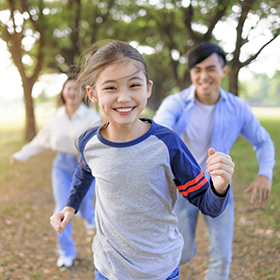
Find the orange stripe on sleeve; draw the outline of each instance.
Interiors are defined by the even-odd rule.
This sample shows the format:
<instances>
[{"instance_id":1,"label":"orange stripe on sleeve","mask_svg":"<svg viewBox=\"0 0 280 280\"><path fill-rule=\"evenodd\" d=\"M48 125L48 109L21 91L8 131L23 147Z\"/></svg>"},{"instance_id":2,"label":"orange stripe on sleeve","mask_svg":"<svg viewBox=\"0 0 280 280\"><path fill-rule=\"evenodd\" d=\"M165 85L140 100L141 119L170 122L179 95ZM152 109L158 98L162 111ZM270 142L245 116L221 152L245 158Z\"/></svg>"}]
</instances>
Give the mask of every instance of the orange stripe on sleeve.
<instances>
[{"instance_id":1,"label":"orange stripe on sleeve","mask_svg":"<svg viewBox=\"0 0 280 280\"><path fill-rule=\"evenodd\" d=\"M184 196L186 196L190 193L197 190L207 183L208 182L206 176L199 184L192 187L185 191L181 192L180 193Z\"/></svg>"},{"instance_id":2,"label":"orange stripe on sleeve","mask_svg":"<svg viewBox=\"0 0 280 280\"><path fill-rule=\"evenodd\" d=\"M82 166L87 168L90 169L90 167L88 166L84 166L80 160L78 160L78 163Z\"/></svg>"},{"instance_id":3,"label":"orange stripe on sleeve","mask_svg":"<svg viewBox=\"0 0 280 280\"><path fill-rule=\"evenodd\" d=\"M204 175L202 171L201 169L201 171L197 177L192 180L187 182L185 185L179 186L177 187L179 191L183 190L190 186L198 183L199 181Z\"/></svg>"}]
</instances>

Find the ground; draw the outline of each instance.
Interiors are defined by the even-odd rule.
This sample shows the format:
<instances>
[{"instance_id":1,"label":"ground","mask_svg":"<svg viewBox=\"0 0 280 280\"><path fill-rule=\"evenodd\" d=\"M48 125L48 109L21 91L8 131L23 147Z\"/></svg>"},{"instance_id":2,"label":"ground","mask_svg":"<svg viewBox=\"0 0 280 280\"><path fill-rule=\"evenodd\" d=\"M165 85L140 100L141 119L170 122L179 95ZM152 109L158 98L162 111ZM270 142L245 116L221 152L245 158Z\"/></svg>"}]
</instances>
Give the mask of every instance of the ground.
<instances>
[{"instance_id":1,"label":"ground","mask_svg":"<svg viewBox=\"0 0 280 280\"><path fill-rule=\"evenodd\" d=\"M77 259L72 268L56 268L57 255L56 250L56 237L49 223L49 218L52 214L54 206L50 180L51 164L54 153L47 151L42 154L34 157L25 163L18 163L12 166L6 164L2 166L0 179L0 279L6 280L61 279L80 279L85 280L94 279L94 270L91 247L91 237L87 236L82 220L75 216L73 224L73 233L78 251ZM257 208L249 203L250 195L242 193L245 188L244 183L239 181L236 175L233 181L235 204L235 227L231 273L229 279L250 280L280 279L280 232L270 227L269 215L264 220L265 207L274 207L268 203L261 207ZM181 280L198 280L203 279L207 268L208 260L208 239L203 220L200 215L196 238L198 247L197 253L192 262L181 267ZM2 157L6 162L12 150L16 151L20 145L16 140L8 143L1 153ZM260 224L259 219L268 221Z\"/></svg>"}]
</instances>

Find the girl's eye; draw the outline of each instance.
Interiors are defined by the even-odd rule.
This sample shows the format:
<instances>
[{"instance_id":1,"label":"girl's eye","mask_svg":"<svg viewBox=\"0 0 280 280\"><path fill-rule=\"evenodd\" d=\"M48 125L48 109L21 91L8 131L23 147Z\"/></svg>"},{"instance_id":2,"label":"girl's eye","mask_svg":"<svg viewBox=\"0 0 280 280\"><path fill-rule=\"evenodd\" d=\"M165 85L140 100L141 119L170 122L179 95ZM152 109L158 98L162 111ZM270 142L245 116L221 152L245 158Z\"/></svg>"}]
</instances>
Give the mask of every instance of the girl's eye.
<instances>
[{"instance_id":1,"label":"girl's eye","mask_svg":"<svg viewBox=\"0 0 280 280\"><path fill-rule=\"evenodd\" d=\"M114 90L116 88L112 86L108 86L110 87L106 87L105 90Z\"/></svg>"},{"instance_id":2,"label":"girl's eye","mask_svg":"<svg viewBox=\"0 0 280 280\"><path fill-rule=\"evenodd\" d=\"M142 85L135 83L130 86L132 87L138 87Z\"/></svg>"}]
</instances>

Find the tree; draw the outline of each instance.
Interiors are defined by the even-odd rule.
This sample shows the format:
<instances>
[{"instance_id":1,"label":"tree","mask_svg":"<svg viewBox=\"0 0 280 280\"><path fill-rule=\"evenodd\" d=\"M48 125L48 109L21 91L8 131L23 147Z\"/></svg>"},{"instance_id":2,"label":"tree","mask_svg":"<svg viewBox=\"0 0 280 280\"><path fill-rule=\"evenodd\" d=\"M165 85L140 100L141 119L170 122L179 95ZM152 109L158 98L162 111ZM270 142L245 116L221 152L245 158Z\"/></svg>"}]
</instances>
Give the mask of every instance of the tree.
<instances>
[{"instance_id":1,"label":"tree","mask_svg":"<svg viewBox=\"0 0 280 280\"><path fill-rule=\"evenodd\" d=\"M218 0L214 1L210 0L198 1L193 0L185 1L174 1L166 0L154 5L148 3L143 1L140 7L146 11L145 17L146 23L143 27L148 34L152 34L154 45L152 46L156 48L156 42L162 42L162 49L168 49L169 57L169 67L178 87L182 89L190 84L189 74L187 69L187 54L189 50L198 44L204 41L211 41L219 44L223 36L216 38L214 34L215 29L218 23L225 22L231 19L236 26L236 34L235 47L233 51L229 53L229 80L228 89L233 93L238 94L238 75L241 68L246 66L259 56L262 50L276 38L279 34L280 4L275 0L268 1L256 0L242 0L238 1L226 0ZM270 21L271 38L261 46L259 50L249 56L246 61L241 62L242 47L251 40L250 37L253 32L258 32L260 35L260 31L256 31L258 26L264 20ZM245 34L244 26L248 25L251 17L255 17L255 25ZM149 30L153 27L153 31ZM155 23L153 26L151 22Z\"/></svg>"},{"instance_id":2,"label":"tree","mask_svg":"<svg viewBox=\"0 0 280 280\"><path fill-rule=\"evenodd\" d=\"M185 9L185 26L190 37L194 42L194 46L202 41L209 41L214 39L213 33L214 29L218 22L226 21L230 18L235 20L237 24L236 29L236 38L235 49L231 54L232 58L229 62L229 74L228 72L229 79L228 90L238 96L238 75L241 68L247 66L255 59L256 59L263 49L274 40L280 33L280 27L279 23L280 13L280 4L276 1L246 0L242 0L238 1L217 1L217 5L213 8L206 10L207 4L200 8L200 13L210 14L208 22L203 23L203 17L199 24L206 26L204 34L197 34L193 29L194 11L192 7L192 1L190 1L190 5ZM257 52L251 54L249 58L242 62L241 61L241 56L242 48L245 44L250 42L250 36L257 28L259 23L265 19L271 22L270 23L271 39L264 43ZM245 36L244 34L244 26L249 20L249 16L257 18L254 26L253 24Z\"/></svg>"},{"instance_id":3,"label":"tree","mask_svg":"<svg viewBox=\"0 0 280 280\"><path fill-rule=\"evenodd\" d=\"M239 1L237 10L239 14L237 21L238 23L236 29L236 38L235 49L232 53L233 57L229 63L229 91L237 95L238 95L238 75L241 68L246 66L250 64L254 60L255 60L264 48L278 37L280 33L279 17L280 15L280 5L275 2L277 1L270 1L246 0L242 0L244 1ZM271 22L270 26L272 38L263 44L256 53L251 54L249 58L242 62L241 63L240 57L242 46L243 46L250 41L250 34L256 29L258 24L262 19L266 19ZM249 15L254 15L260 19L251 28L248 33L244 37L244 26ZM271 12L273 8L275 17Z\"/></svg>"},{"instance_id":4,"label":"tree","mask_svg":"<svg viewBox=\"0 0 280 280\"><path fill-rule=\"evenodd\" d=\"M0 1L0 8L2 12L2 16L0 22L0 37L6 42L13 61L19 71L22 81L26 112L25 140L29 141L36 135L36 129L34 111L34 105L32 97L32 89L40 74L48 72L54 72L67 73L69 67L76 63L82 51L97 40L108 38L114 36L114 30L112 24L114 20L111 10L113 7L117 11L118 7L113 0L102 3L93 4L92 1L69 0L61 1L56 0L52 1L36 0L9 0L6 2ZM7 17L3 21L3 11ZM33 42L27 45L26 42L31 40ZM107 24L105 23L109 18L111 22Z\"/></svg>"},{"instance_id":5,"label":"tree","mask_svg":"<svg viewBox=\"0 0 280 280\"><path fill-rule=\"evenodd\" d=\"M41 8L42 4L42 0L36 8L32 3L29 7L27 2L23 0L19 1L9 0L3 4L1 2L1 10L5 10L9 14L6 22L1 21L0 26L0 33L1 37L7 44L9 52L11 53L12 59L18 70L22 80L26 111L26 123L25 140L30 141L34 136L36 132L35 127L35 122L33 105L33 101L31 95L33 87L38 77L43 65L44 37L40 36L44 31L44 26L37 21L40 16L44 21L44 16ZM30 50L28 46L24 45L24 40L28 37L34 39L34 46Z\"/></svg>"},{"instance_id":6,"label":"tree","mask_svg":"<svg viewBox=\"0 0 280 280\"><path fill-rule=\"evenodd\" d=\"M219 23L231 21L236 25L236 37L234 49L228 53L229 61L229 90L238 95L238 75L241 68L247 65L257 58L266 45L270 44L279 34L280 5L278 0L203 0L199 1L195 0L184 1L170 0L151 1L147 0L132 1L128 0L119 1L113 0L104 1L96 0L9 0L5 1L0 0L0 10L8 15L8 19L4 20L0 16L0 36L6 42L14 63L18 69L22 79L26 110L26 127L25 138L28 142L36 134L32 95L32 89L39 75L48 72L67 73L72 64L76 64L81 53L89 46L95 42L104 39L115 39L133 42L146 58L154 84L153 94L148 104L152 109L156 110L164 97L175 90L182 89L190 84L189 72L187 68L187 52L196 45L204 41L210 41L223 45L223 36L218 37L215 31ZM257 30L259 25L264 20L270 21L270 37L259 50L250 53L245 62L241 60L243 47L251 41L251 34ZM249 31L245 31L247 24L251 24ZM254 24L249 22L254 16ZM31 44L26 44L28 40L33 40Z\"/></svg>"}]
</instances>

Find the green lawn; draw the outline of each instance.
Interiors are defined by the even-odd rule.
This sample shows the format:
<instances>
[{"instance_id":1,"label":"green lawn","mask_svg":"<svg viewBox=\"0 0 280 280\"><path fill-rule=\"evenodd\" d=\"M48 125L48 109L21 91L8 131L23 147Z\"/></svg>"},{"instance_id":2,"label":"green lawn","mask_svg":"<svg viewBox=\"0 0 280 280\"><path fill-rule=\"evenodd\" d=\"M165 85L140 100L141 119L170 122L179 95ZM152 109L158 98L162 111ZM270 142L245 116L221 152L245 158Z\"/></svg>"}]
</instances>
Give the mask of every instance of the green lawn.
<instances>
[{"instance_id":1,"label":"green lawn","mask_svg":"<svg viewBox=\"0 0 280 280\"><path fill-rule=\"evenodd\" d=\"M54 205L51 189L51 165L55 153L48 151L32 158L26 162L10 166L9 159L10 155L20 149L23 144L23 117L22 112L16 111L9 120L9 124L0 124L0 241L0 279L23 279L21 275L25 275L26 279L93 279L94 268L92 262L91 244L84 232L82 221L77 218L73 226L73 230L79 251L78 262L72 269L58 270L55 265L56 258L55 243L55 236L49 224L49 218L52 213ZM233 259L230 280L254 279L258 280L271 279L280 279L279 269L280 211L280 122L280 110L269 110L259 109L257 113L262 124L270 134L275 146L276 161L271 195L266 203L257 208L250 204L250 194L244 195L243 190L247 188L256 175L258 168L255 154L250 144L240 136L231 150L232 158L236 165L233 180L233 189L235 200L235 235L233 247ZM207 240L205 231L198 231L197 236L198 250L194 260L180 269L181 279L186 280L192 279L199 280L204 278L204 274L208 264ZM38 114L46 119L50 111L46 110L44 114ZM197 228L202 229L202 221ZM147 116L151 117L152 113L148 111ZM39 123L43 123L42 118Z\"/></svg>"},{"instance_id":2,"label":"green lawn","mask_svg":"<svg viewBox=\"0 0 280 280\"><path fill-rule=\"evenodd\" d=\"M262 116L264 117L259 117L261 123L267 130L270 134L275 146L275 163L271 194L269 199L264 210L269 215L265 215L266 223L268 222L267 219L269 219L271 227L280 230L280 221L279 217L280 209L280 199L279 201L280 193L280 140L280 117ZM247 187L254 179L258 171L258 166L255 153L252 147L246 140L241 137L240 136L234 145L231 150L231 154L232 158L236 165L235 168L234 180L240 182ZM264 221L260 220L259 222L261 223Z\"/></svg>"}]
</instances>

